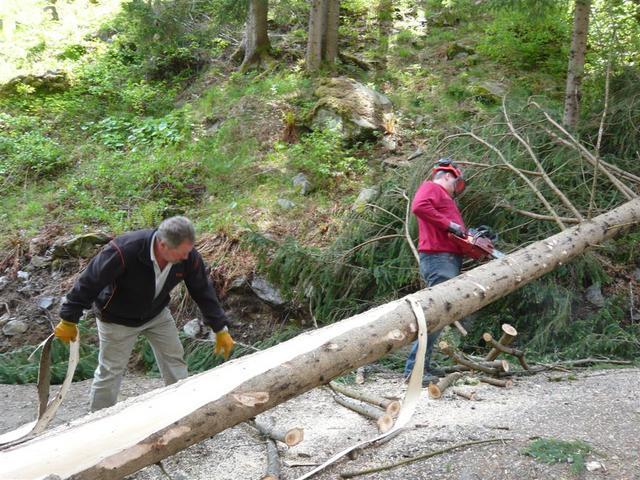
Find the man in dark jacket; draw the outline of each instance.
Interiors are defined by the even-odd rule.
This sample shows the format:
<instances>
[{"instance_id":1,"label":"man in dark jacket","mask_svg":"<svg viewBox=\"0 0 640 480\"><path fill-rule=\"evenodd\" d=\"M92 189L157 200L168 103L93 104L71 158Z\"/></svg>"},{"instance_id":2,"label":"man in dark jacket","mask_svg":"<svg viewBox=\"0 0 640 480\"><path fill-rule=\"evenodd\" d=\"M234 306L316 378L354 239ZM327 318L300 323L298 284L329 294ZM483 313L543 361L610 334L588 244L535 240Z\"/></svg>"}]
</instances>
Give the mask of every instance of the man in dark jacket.
<instances>
[{"instance_id":1,"label":"man in dark jacket","mask_svg":"<svg viewBox=\"0 0 640 480\"><path fill-rule=\"evenodd\" d=\"M464 236L465 228L460 212L453 197L464 190L465 184L462 170L451 159L445 158L437 162L432 171L432 178L422 183L415 194L412 204L412 210L418 221L420 273L429 288L455 277L460 274L463 255L459 247L449 236L450 232L459 236ZM441 331L429 332L424 368L423 386L437 381L437 376L444 373L438 369L431 368L430 361L434 346ZM406 378L411 374L416 360L417 342L415 342L406 362L404 373Z\"/></svg>"},{"instance_id":2,"label":"man in dark jacket","mask_svg":"<svg viewBox=\"0 0 640 480\"><path fill-rule=\"evenodd\" d=\"M164 220L156 230L143 230L126 233L114 239L100 251L78 278L59 311L61 319L53 333L63 341L76 340L77 325L83 311L94 306L98 316L97 323L100 343L99 360L91 390L90 407L92 411L111 406L116 403L122 378L138 335L143 334L149 340L165 384L169 385L187 376L187 368L176 324L167 306L170 300L170 291L183 280L191 296L199 306L205 322L216 332L215 353L229 357L234 343L227 329L227 318L220 305L212 285L207 275L202 257L194 248L195 230L189 219L177 216Z\"/></svg>"}]
</instances>

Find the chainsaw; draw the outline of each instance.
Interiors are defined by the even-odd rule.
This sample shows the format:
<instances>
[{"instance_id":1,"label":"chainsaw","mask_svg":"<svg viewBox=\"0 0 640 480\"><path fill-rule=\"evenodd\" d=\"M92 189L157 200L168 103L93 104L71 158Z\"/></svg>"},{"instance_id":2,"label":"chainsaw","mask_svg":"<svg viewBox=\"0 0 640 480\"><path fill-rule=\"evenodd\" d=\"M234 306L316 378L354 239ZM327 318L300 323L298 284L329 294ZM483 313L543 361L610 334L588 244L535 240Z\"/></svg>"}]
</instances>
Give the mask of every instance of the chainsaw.
<instances>
[{"instance_id":1,"label":"chainsaw","mask_svg":"<svg viewBox=\"0 0 640 480\"><path fill-rule=\"evenodd\" d=\"M470 228L463 237L450 232L449 235L450 237L462 251L464 255L476 260L482 260L491 257L495 259L503 258L506 254L494 248L494 242L497 241L497 235L484 225L477 228Z\"/></svg>"}]
</instances>

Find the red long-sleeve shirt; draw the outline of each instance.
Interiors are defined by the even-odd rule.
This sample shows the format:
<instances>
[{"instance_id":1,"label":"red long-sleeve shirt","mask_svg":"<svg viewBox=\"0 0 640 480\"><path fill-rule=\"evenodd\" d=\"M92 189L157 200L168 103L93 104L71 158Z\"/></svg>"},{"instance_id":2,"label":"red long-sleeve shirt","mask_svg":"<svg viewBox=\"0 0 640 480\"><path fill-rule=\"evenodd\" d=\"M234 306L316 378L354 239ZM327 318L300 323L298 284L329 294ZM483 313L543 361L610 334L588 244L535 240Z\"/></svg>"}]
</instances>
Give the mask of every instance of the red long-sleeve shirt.
<instances>
[{"instance_id":1,"label":"red long-sleeve shirt","mask_svg":"<svg viewBox=\"0 0 640 480\"><path fill-rule=\"evenodd\" d=\"M412 212L417 218L418 224L419 242L418 251L428 253L443 252L463 255L462 251L448 236L448 227L450 222L454 222L464 228L462 217L455 201L445 188L440 185L429 180L422 183L415 194L412 204Z\"/></svg>"}]
</instances>

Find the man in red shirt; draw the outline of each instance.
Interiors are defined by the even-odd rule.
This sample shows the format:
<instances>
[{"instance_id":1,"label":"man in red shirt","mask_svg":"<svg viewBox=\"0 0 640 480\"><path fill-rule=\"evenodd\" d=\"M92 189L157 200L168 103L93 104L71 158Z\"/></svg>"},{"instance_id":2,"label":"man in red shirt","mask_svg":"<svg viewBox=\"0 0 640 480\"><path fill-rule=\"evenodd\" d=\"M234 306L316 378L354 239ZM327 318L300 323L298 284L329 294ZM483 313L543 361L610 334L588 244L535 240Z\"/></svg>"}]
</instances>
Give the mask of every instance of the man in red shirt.
<instances>
[{"instance_id":1,"label":"man in red shirt","mask_svg":"<svg viewBox=\"0 0 640 480\"><path fill-rule=\"evenodd\" d=\"M429 288L459 275L463 257L462 252L455 242L449 236L450 232L463 237L466 230L459 209L453 197L464 190L465 184L462 170L450 158L442 158L436 163L432 171L432 178L422 183L415 194L412 204L412 210L418 221L420 269L421 275ZM436 331L429 334L425 362L425 374L423 378L423 385L436 381L438 375L443 375L442 370L430 368L430 360L434 346L441 332ZM404 373L406 378L412 373L417 351L417 342L414 343L406 363Z\"/></svg>"}]
</instances>

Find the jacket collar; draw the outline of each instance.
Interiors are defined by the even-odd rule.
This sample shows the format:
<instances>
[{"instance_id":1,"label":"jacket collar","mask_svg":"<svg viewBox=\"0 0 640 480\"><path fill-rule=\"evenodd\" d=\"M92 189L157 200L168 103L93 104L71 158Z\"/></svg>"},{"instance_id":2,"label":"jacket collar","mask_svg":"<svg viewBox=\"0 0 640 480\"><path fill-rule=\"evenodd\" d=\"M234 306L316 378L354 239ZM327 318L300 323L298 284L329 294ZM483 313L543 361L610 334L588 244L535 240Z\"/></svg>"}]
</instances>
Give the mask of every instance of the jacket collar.
<instances>
[{"instance_id":1,"label":"jacket collar","mask_svg":"<svg viewBox=\"0 0 640 480\"><path fill-rule=\"evenodd\" d=\"M150 254L151 243L155 234L158 229L151 229L146 231L145 232L141 248L138 255L140 261L146 265L153 266Z\"/></svg>"}]
</instances>

